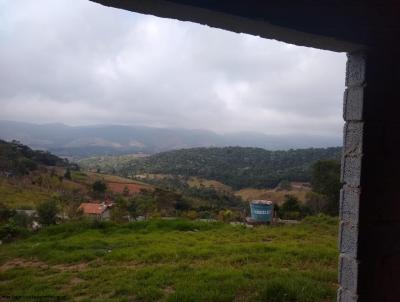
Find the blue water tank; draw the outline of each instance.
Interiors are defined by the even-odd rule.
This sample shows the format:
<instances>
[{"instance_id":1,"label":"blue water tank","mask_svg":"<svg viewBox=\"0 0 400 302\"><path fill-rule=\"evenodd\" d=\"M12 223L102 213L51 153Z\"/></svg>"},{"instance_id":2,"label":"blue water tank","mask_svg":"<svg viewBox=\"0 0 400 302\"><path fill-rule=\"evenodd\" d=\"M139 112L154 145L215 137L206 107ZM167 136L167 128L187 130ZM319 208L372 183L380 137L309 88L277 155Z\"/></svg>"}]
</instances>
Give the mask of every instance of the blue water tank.
<instances>
[{"instance_id":1,"label":"blue water tank","mask_svg":"<svg viewBox=\"0 0 400 302\"><path fill-rule=\"evenodd\" d=\"M256 222L265 223L267 223L272 222L274 209L273 202L265 200L254 200L250 202L251 219Z\"/></svg>"}]
</instances>

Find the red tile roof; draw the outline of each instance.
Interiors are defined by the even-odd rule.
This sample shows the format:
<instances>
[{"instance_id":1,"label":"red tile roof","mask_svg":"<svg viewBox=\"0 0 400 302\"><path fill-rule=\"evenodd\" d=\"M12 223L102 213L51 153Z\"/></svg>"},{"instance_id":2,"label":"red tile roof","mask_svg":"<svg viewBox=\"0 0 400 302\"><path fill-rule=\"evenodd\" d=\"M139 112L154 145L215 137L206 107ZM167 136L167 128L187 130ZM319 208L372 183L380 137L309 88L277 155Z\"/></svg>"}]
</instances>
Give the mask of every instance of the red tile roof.
<instances>
[{"instance_id":1,"label":"red tile roof","mask_svg":"<svg viewBox=\"0 0 400 302\"><path fill-rule=\"evenodd\" d=\"M79 207L79 209L82 209L84 214L92 214L101 215L107 208L108 207L103 204L97 203L82 203Z\"/></svg>"}]
</instances>

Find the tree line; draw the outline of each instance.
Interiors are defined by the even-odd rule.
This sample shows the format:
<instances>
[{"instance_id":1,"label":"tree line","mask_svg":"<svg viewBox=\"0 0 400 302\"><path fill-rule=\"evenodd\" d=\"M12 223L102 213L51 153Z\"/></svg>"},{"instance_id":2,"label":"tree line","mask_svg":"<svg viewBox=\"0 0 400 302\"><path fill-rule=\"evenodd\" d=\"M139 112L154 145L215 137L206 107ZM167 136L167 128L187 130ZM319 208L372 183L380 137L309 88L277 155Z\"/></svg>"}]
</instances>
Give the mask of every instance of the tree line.
<instances>
[{"instance_id":1,"label":"tree line","mask_svg":"<svg viewBox=\"0 0 400 302\"><path fill-rule=\"evenodd\" d=\"M320 160L339 160L341 153L341 148L314 148L280 151L270 151L259 148L229 147L222 148L198 148L184 149L160 153L144 158L137 159L130 161L114 173L124 176L134 177L136 175L145 173L177 175L182 176L192 176L219 181L237 190L248 187L257 188L274 188L282 181L302 181L307 182L311 181L311 168L314 163Z\"/></svg>"}]
</instances>

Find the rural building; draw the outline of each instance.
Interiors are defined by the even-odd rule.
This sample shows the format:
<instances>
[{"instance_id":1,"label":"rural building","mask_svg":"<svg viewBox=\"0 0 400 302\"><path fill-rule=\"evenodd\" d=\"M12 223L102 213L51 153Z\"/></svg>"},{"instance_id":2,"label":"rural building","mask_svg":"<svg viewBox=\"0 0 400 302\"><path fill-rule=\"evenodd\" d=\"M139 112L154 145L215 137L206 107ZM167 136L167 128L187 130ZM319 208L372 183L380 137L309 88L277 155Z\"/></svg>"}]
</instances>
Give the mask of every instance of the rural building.
<instances>
[{"instance_id":1,"label":"rural building","mask_svg":"<svg viewBox=\"0 0 400 302\"><path fill-rule=\"evenodd\" d=\"M342 187L340 204L339 259L339 280L338 301L399 301L400 293L400 192L398 188L400 177L400 136L399 112L400 108L400 0L394 0L312 0L272 0L268 1L250 0L209 0L205 1L183 0L131 0L127 1L109 0L91 0L102 4L146 14L200 23L236 32L242 32L298 45L348 53L345 84L346 88L343 99L344 139L342 166ZM326 81L329 81L329 70L326 70Z\"/></svg>"},{"instance_id":2,"label":"rural building","mask_svg":"<svg viewBox=\"0 0 400 302\"><path fill-rule=\"evenodd\" d=\"M82 210L84 216L85 216L96 219L103 220L109 220L110 216L110 210L111 204L108 204L104 202L102 203L89 202L91 203L82 203L79 207L80 210Z\"/></svg>"}]
</instances>

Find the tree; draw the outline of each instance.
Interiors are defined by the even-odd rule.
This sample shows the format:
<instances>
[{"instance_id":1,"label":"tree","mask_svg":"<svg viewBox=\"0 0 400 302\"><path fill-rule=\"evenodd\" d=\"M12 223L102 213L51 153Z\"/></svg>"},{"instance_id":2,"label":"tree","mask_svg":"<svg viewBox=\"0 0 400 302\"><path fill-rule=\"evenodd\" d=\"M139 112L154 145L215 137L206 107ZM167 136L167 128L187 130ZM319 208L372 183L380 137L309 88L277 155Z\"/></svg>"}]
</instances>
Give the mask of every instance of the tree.
<instances>
[{"instance_id":1,"label":"tree","mask_svg":"<svg viewBox=\"0 0 400 302\"><path fill-rule=\"evenodd\" d=\"M126 217L128 213L127 206L127 202L122 198L118 198L115 203L111 210L111 220L117 222L122 222L126 221Z\"/></svg>"},{"instance_id":2,"label":"tree","mask_svg":"<svg viewBox=\"0 0 400 302\"><path fill-rule=\"evenodd\" d=\"M176 211L185 211L190 210L191 207L189 202L187 200L183 199L180 199L175 201L174 207Z\"/></svg>"},{"instance_id":3,"label":"tree","mask_svg":"<svg viewBox=\"0 0 400 302\"><path fill-rule=\"evenodd\" d=\"M310 210L312 214L326 213L326 211L328 203L326 196L318 193L314 192L311 191L306 194L305 200L305 204Z\"/></svg>"},{"instance_id":4,"label":"tree","mask_svg":"<svg viewBox=\"0 0 400 302\"><path fill-rule=\"evenodd\" d=\"M157 211L157 206L156 201L152 196L148 195L139 195L134 198L136 210L136 217L139 216L145 216L147 220L150 215L154 215Z\"/></svg>"},{"instance_id":5,"label":"tree","mask_svg":"<svg viewBox=\"0 0 400 302\"><path fill-rule=\"evenodd\" d=\"M67 168L65 173L64 176L66 179L71 180L72 179L71 174L71 172L69 168Z\"/></svg>"},{"instance_id":6,"label":"tree","mask_svg":"<svg viewBox=\"0 0 400 302\"><path fill-rule=\"evenodd\" d=\"M139 205L136 199L129 199L127 203L127 211L129 216L129 220L130 220L133 218L135 221L139 215Z\"/></svg>"},{"instance_id":7,"label":"tree","mask_svg":"<svg viewBox=\"0 0 400 302\"><path fill-rule=\"evenodd\" d=\"M107 188L106 183L100 180L95 181L92 185L92 189L95 193L99 193L104 194L106 192Z\"/></svg>"},{"instance_id":8,"label":"tree","mask_svg":"<svg viewBox=\"0 0 400 302\"><path fill-rule=\"evenodd\" d=\"M40 204L37 208L37 212L39 220L39 222L43 225L47 225L56 224L56 217L58 212L58 208L56 203L54 200L50 200Z\"/></svg>"},{"instance_id":9,"label":"tree","mask_svg":"<svg viewBox=\"0 0 400 302\"><path fill-rule=\"evenodd\" d=\"M123 193L122 191L123 196L127 197L128 195L129 197L130 192L128 187L126 185L123 189Z\"/></svg>"},{"instance_id":10,"label":"tree","mask_svg":"<svg viewBox=\"0 0 400 302\"><path fill-rule=\"evenodd\" d=\"M339 207L340 187L341 189L340 176L340 163L336 161L332 160L326 160L324 161L319 161L314 164L312 168L312 177L311 182L312 190L317 193L321 194L325 196L327 200L327 204L325 210L326 214L334 215L338 215Z\"/></svg>"},{"instance_id":11,"label":"tree","mask_svg":"<svg viewBox=\"0 0 400 302\"><path fill-rule=\"evenodd\" d=\"M289 195L285 195L285 199L281 207L281 211L286 212L300 212L301 209L299 201L295 196L288 194Z\"/></svg>"},{"instance_id":12,"label":"tree","mask_svg":"<svg viewBox=\"0 0 400 302\"><path fill-rule=\"evenodd\" d=\"M230 210L221 210L220 212L219 210L218 216L219 220L226 222L228 222L232 220L233 216L233 212Z\"/></svg>"},{"instance_id":13,"label":"tree","mask_svg":"<svg viewBox=\"0 0 400 302\"><path fill-rule=\"evenodd\" d=\"M299 219L305 216L308 212L306 208L301 205L299 201L295 196L288 194L289 195L285 195L285 199L282 205L279 209L279 215L281 218L288 219Z\"/></svg>"}]
</instances>

